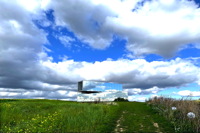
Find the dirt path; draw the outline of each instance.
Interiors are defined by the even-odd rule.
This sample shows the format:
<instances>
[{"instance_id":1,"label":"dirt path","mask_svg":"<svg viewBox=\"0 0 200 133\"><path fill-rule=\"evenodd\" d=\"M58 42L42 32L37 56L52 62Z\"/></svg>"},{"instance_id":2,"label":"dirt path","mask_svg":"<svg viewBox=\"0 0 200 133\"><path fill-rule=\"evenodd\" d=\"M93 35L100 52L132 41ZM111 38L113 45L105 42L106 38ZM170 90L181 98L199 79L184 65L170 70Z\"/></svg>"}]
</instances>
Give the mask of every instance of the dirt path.
<instances>
[{"instance_id":1,"label":"dirt path","mask_svg":"<svg viewBox=\"0 0 200 133\"><path fill-rule=\"evenodd\" d=\"M121 123L123 123L124 119L124 114L128 112L127 111L123 111L120 117L117 121L117 123L115 129L115 133L118 133L126 131L124 130L126 129L121 126Z\"/></svg>"},{"instance_id":2,"label":"dirt path","mask_svg":"<svg viewBox=\"0 0 200 133\"><path fill-rule=\"evenodd\" d=\"M151 108L144 103L135 102L132 102L128 103L119 103L121 111L121 114L119 118L116 122L116 126L114 132L117 133L127 132L138 133L170 133L174 132L173 126L170 123L170 122L165 119L152 110L151 109Z\"/></svg>"}]
</instances>

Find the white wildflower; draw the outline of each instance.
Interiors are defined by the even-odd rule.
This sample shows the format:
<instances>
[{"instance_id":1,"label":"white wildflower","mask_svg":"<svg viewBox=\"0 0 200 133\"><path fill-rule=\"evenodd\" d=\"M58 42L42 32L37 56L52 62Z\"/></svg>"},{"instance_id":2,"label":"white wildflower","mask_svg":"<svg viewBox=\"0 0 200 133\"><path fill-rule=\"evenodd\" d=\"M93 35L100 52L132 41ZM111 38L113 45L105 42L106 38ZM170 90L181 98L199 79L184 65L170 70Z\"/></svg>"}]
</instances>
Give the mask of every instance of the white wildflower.
<instances>
[{"instance_id":1,"label":"white wildflower","mask_svg":"<svg viewBox=\"0 0 200 133\"><path fill-rule=\"evenodd\" d=\"M187 114L188 118L195 118L195 114L192 112L190 112Z\"/></svg>"},{"instance_id":2,"label":"white wildflower","mask_svg":"<svg viewBox=\"0 0 200 133\"><path fill-rule=\"evenodd\" d=\"M176 107L172 107L172 110L177 110L177 108Z\"/></svg>"}]
</instances>

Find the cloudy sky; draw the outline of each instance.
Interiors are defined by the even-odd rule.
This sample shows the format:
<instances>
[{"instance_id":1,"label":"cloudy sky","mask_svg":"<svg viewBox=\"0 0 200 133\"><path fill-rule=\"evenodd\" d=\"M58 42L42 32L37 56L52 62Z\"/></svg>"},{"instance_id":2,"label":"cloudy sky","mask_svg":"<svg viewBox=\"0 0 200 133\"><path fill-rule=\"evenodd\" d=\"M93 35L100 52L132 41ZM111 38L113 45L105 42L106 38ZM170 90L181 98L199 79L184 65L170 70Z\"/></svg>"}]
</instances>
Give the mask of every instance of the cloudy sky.
<instances>
[{"instance_id":1,"label":"cloudy sky","mask_svg":"<svg viewBox=\"0 0 200 133\"><path fill-rule=\"evenodd\" d=\"M57 99L76 100L77 92L77 82L83 80L94 80L121 83L129 95L129 100L137 100L142 101L146 98L158 95L163 95L178 98L190 96L194 98L200 98L200 0L120 0L63 0L59 1L53 0L0 0L0 71L0 98L40 98Z\"/></svg>"}]
</instances>

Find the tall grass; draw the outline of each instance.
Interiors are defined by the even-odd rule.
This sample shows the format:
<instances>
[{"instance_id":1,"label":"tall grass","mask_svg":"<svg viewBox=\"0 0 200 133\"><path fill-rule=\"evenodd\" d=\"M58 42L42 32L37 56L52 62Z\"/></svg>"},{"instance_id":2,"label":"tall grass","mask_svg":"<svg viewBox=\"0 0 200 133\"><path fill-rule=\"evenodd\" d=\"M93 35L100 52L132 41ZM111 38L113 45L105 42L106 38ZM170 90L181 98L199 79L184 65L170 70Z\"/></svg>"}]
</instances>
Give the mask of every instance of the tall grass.
<instances>
[{"instance_id":1,"label":"tall grass","mask_svg":"<svg viewBox=\"0 0 200 133\"><path fill-rule=\"evenodd\" d=\"M199 133L200 131L200 103L196 101L191 100L187 98L186 99L176 100L171 98L161 97L156 97L149 99L147 102L153 109L157 111L171 121L174 126L176 132L181 133ZM191 112L196 115L195 116L194 118L190 118L186 115L190 112Z\"/></svg>"},{"instance_id":2,"label":"tall grass","mask_svg":"<svg viewBox=\"0 0 200 133\"><path fill-rule=\"evenodd\" d=\"M111 105L101 104L84 103L70 102L54 100L0 100L0 126L1 124L0 132L112 132L114 127L118 110L118 105Z\"/></svg>"}]
</instances>

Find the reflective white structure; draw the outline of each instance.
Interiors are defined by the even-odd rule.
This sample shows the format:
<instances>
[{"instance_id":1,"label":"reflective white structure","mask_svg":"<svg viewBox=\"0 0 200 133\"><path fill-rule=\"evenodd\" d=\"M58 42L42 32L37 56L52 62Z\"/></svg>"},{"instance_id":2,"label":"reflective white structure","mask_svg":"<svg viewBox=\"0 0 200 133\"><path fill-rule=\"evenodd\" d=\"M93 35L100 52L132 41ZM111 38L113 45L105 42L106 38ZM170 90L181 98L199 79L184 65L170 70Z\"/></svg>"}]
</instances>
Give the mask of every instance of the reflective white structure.
<instances>
[{"instance_id":1,"label":"reflective white structure","mask_svg":"<svg viewBox=\"0 0 200 133\"><path fill-rule=\"evenodd\" d=\"M87 102L104 101L114 101L114 99L119 98L129 99L128 98L127 92L123 91L122 86L121 84L111 83L107 82L91 81L81 81L79 82L78 83L78 90L79 92L77 97L77 101L80 102Z\"/></svg>"}]
</instances>

